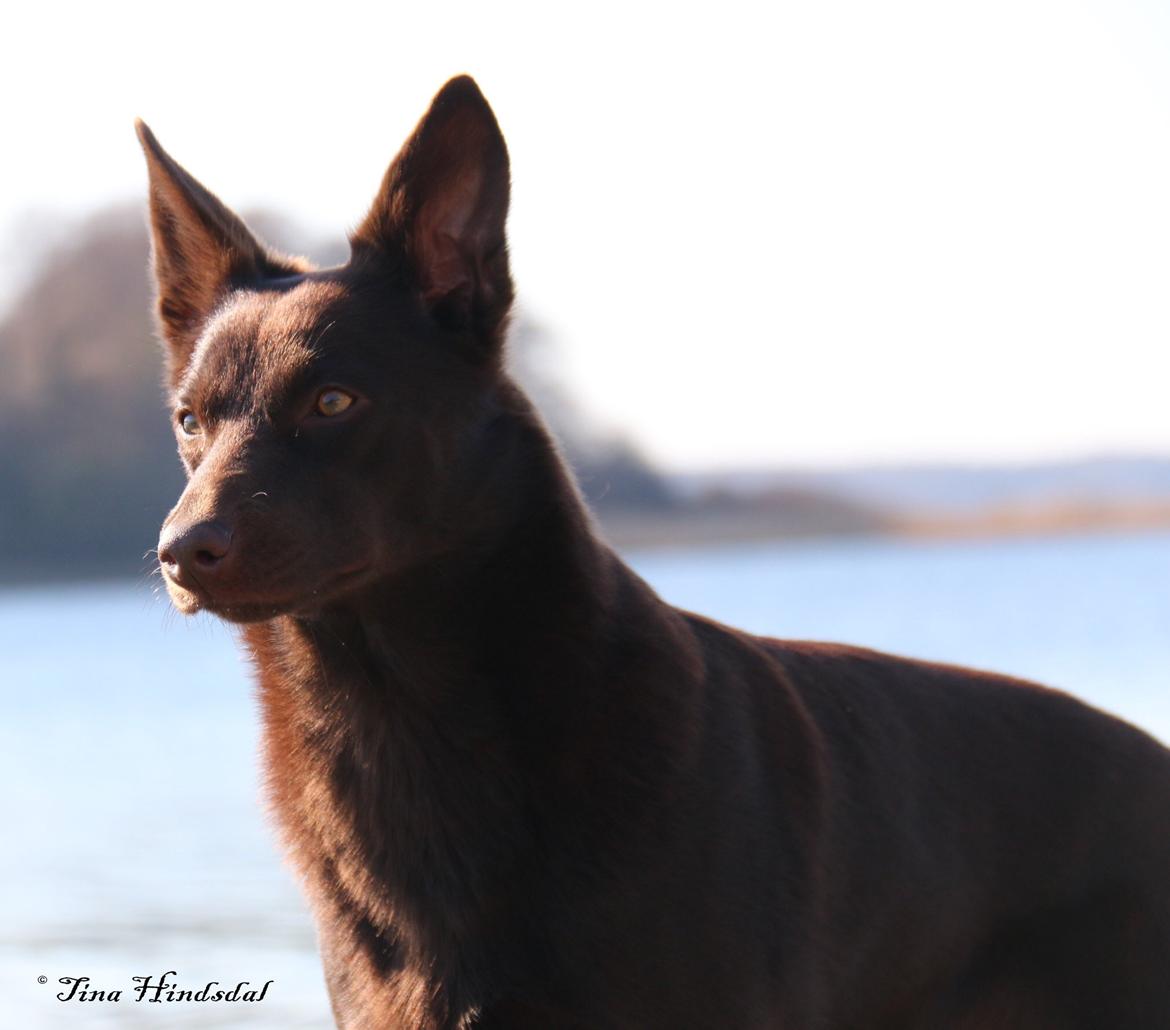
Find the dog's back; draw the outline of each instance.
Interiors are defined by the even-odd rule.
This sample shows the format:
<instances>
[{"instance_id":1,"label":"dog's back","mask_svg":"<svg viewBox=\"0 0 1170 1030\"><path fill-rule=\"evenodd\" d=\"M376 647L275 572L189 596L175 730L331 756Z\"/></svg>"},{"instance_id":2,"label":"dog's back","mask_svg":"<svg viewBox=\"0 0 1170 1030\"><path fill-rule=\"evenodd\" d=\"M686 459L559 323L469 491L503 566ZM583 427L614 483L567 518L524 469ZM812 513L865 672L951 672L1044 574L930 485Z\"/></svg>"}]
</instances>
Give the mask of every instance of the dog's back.
<instances>
[{"instance_id":1,"label":"dog's back","mask_svg":"<svg viewBox=\"0 0 1170 1030\"><path fill-rule=\"evenodd\" d=\"M1007 678L835 646L768 643L814 721L826 763L824 828L819 867L833 871L817 921L832 944L822 957L830 980L832 1025L890 1027L1170 1027L1170 818L1170 754L1150 737L1059 692Z\"/></svg>"},{"instance_id":2,"label":"dog's back","mask_svg":"<svg viewBox=\"0 0 1170 1030\"><path fill-rule=\"evenodd\" d=\"M272 253L141 130L150 168L155 260L176 435L190 482L164 527L158 553L172 598L184 612L203 608L240 623L259 676L272 805L315 912L335 1014L348 1029L812 1030L984 1028L1170 1028L1170 757L1150 738L1061 694L1006 679L849 649L757 639L667 606L600 541L539 418L503 370L502 343L512 292L504 230L508 199L508 156L492 114L470 79L447 85L389 170L345 267L319 270Z\"/></svg>"}]
</instances>

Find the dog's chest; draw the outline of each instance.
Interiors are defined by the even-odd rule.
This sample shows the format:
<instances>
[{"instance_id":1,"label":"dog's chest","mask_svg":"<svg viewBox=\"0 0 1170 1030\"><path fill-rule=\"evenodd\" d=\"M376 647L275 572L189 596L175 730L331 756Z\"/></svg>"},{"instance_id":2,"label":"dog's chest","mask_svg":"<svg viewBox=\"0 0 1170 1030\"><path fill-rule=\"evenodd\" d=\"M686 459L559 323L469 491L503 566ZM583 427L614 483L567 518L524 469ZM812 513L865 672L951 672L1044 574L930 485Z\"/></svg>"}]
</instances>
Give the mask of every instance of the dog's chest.
<instances>
[{"instance_id":1,"label":"dog's chest","mask_svg":"<svg viewBox=\"0 0 1170 1030\"><path fill-rule=\"evenodd\" d=\"M501 930L529 833L523 813L526 809L507 744L486 718L428 709L401 701L393 683L381 684L375 711L366 695L355 701L356 689L333 676L331 695L262 666L266 762L273 803L290 853L306 882L314 906L368 927L376 937L371 946L400 953L388 961L441 962L442 953L459 954L459 965L477 961L478 942Z\"/></svg>"}]
</instances>

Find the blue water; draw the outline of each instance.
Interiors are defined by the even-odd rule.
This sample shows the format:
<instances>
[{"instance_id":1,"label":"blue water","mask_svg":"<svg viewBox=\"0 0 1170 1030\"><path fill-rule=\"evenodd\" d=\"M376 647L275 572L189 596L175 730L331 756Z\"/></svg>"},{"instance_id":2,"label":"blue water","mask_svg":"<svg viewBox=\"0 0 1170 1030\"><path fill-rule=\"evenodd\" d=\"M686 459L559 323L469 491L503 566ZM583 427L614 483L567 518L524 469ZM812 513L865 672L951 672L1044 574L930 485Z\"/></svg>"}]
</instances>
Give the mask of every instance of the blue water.
<instances>
[{"instance_id":1,"label":"blue water","mask_svg":"<svg viewBox=\"0 0 1170 1030\"><path fill-rule=\"evenodd\" d=\"M0 1028L252 1027L293 1030L330 1024L311 926L290 871L282 865L260 798L256 757L257 718L247 669L227 628L210 619L181 620L142 583L0 591L0 690L5 717L0 728L0 824L9 827L0 865ZM634 565L669 601L760 632L791 637L843 640L923 657L988 667L1064 687L1170 740L1170 534L957 543L870 542L743 547L635 556ZM263 1003L164 1004L55 1001L60 976L90 976L92 988L129 990L133 977L171 971L182 987L274 980Z\"/></svg>"}]
</instances>

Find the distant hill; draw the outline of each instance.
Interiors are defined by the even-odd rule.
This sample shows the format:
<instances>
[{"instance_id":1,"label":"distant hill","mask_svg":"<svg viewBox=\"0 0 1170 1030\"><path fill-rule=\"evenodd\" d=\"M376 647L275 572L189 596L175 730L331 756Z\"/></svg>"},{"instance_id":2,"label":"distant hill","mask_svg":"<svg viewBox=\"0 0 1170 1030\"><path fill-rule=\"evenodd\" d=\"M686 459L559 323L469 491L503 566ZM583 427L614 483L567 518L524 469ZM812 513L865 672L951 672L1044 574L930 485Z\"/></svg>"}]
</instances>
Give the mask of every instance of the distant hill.
<instances>
[{"instance_id":1,"label":"distant hill","mask_svg":"<svg viewBox=\"0 0 1170 1030\"><path fill-rule=\"evenodd\" d=\"M749 497L776 490L805 490L823 492L889 513L928 515L970 515L993 509L1089 504L1154 505L1170 502L1170 457L1102 456L1082 459L1013 465L970 464L881 466L818 470L727 470L671 476L672 485L682 499L697 498L713 492Z\"/></svg>"},{"instance_id":2,"label":"distant hill","mask_svg":"<svg viewBox=\"0 0 1170 1030\"><path fill-rule=\"evenodd\" d=\"M1089 459L1007 466L978 465L878 467L808 471L742 470L672 476L669 481L682 511L700 507L712 496L744 509L758 504L760 498L802 495L835 499L840 512L859 511L874 531L899 536L965 536L1041 535L1097 531L1128 531L1170 528L1170 458L1102 457Z\"/></svg>"}]
</instances>

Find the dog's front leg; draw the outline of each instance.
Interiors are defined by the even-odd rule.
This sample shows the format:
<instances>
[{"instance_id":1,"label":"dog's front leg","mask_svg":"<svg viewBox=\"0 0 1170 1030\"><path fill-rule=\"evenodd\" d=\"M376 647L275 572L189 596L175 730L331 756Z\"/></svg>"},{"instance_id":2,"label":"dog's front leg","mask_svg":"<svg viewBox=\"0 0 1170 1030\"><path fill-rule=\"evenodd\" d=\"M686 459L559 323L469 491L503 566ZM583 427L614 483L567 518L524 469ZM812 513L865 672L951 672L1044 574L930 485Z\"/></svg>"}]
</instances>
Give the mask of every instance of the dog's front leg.
<instances>
[{"instance_id":1,"label":"dog's front leg","mask_svg":"<svg viewBox=\"0 0 1170 1030\"><path fill-rule=\"evenodd\" d=\"M577 1017L564 1011L543 1005L516 999L506 999L488 1006L465 1025L465 1030L549 1030L554 1027L558 1030L592 1030Z\"/></svg>"},{"instance_id":2,"label":"dog's front leg","mask_svg":"<svg viewBox=\"0 0 1170 1030\"><path fill-rule=\"evenodd\" d=\"M425 1008L409 1017L411 988L410 978L394 948L384 944L364 920L354 920L332 914L318 918L318 941L325 981L335 1022L339 1030L409 1030L432 1025L426 1021Z\"/></svg>"},{"instance_id":3,"label":"dog's front leg","mask_svg":"<svg viewBox=\"0 0 1170 1030\"><path fill-rule=\"evenodd\" d=\"M359 1030L357 998L357 988L354 975L356 957L352 943L333 925L327 925L322 921L319 925L319 946L324 976L334 1020L339 1030Z\"/></svg>"}]
</instances>

